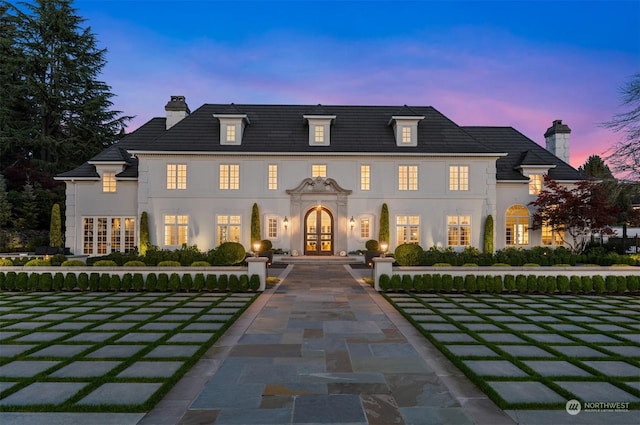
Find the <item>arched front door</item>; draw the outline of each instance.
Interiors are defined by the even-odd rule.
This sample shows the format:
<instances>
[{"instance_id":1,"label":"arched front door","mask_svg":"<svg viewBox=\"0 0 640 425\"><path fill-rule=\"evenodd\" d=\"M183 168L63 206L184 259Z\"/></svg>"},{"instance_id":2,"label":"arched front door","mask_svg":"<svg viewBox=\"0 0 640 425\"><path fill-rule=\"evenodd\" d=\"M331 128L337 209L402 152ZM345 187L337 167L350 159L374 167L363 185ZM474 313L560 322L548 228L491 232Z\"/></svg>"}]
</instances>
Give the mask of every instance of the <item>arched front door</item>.
<instances>
[{"instance_id":1,"label":"arched front door","mask_svg":"<svg viewBox=\"0 0 640 425\"><path fill-rule=\"evenodd\" d=\"M305 242L305 255L333 255L333 218L331 214L327 209L320 207L308 211L305 217L305 230L304 234Z\"/></svg>"}]
</instances>

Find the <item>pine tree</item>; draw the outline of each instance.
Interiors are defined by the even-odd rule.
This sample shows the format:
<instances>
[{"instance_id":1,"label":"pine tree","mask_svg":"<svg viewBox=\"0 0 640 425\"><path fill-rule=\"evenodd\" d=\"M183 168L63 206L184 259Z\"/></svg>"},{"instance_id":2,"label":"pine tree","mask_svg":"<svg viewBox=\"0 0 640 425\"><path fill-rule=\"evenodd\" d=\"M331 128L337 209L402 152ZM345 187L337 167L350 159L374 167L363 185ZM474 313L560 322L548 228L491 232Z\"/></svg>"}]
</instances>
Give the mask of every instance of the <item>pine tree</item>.
<instances>
[{"instance_id":1,"label":"pine tree","mask_svg":"<svg viewBox=\"0 0 640 425\"><path fill-rule=\"evenodd\" d=\"M11 210L12 206L7 197L6 185L4 177L1 173L0 176L0 227L5 227L9 221L11 214Z\"/></svg>"},{"instance_id":2,"label":"pine tree","mask_svg":"<svg viewBox=\"0 0 640 425\"><path fill-rule=\"evenodd\" d=\"M0 87L0 169L6 175L8 190L18 190L28 180L47 189L57 187L56 198L42 210L49 211L52 204L63 200L63 185L54 181L53 175L77 166L119 139L126 122L131 118L110 109L112 105L110 87L98 79L106 62L106 49L98 49L95 35L71 5L71 0L31 0L16 4L0 2ZM47 220L39 225L46 226Z\"/></svg>"},{"instance_id":3,"label":"pine tree","mask_svg":"<svg viewBox=\"0 0 640 425\"><path fill-rule=\"evenodd\" d=\"M23 229L31 229L36 228L38 217L38 209L36 195L33 187L29 182L24 186L21 198L21 203L17 208L17 218L15 221L16 227Z\"/></svg>"}]
</instances>

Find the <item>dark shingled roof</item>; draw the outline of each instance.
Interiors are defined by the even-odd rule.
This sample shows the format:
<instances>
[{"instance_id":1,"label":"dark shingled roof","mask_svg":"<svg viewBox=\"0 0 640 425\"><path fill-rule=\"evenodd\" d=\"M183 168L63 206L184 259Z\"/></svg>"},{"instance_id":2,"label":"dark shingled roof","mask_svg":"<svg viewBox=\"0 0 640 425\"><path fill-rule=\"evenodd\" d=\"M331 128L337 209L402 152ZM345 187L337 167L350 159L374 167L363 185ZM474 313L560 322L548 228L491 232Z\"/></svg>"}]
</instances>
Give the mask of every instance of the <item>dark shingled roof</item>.
<instances>
[{"instance_id":1,"label":"dark shingled roof","mask_svg":"<svg viewBox=\"0 0 640 425\"><path fill-rule=\"evenodd\" d=\"M233 105L233 114L246 114L250 123L245 128L241 145L221 145L219 141L220 134L219 121L212 115L228 113L229 105L221 104L205 104L177 124L156 140L137 149L143 151L228 152L253 153L257 152L322 153L437 153L488 154L493 153L470 136L458 126L432 107L411 107L413 113L426 116L418 125L418 147L397 147L393 130L389 123L390 118L404 110L395 106L337 106L321 105L322 114L337 116L331 127L331 141L329 146L309 146L309 127L302 115L318 113L318 107L306 105Z\"/></svg>"},{"instance_id":2,"label":"dark shingled roof","mask_svg":"<svg viewBox=\"0 0 640 425\"><path fill-rule=\"evenodd\" d=\"M99 179L99 175L96 171L95 166L88 163L93 161L98 162L126 162L125 170L115 176L117 177L136 178L138 174L137 169L138 162L126 151L145 145L149 142L154 140L166 130L166 118L153 118L145 124L116 143L95 156L80 166L72 170L57 175L56 177L60 179L81 178L92 178Z\"/></svg>"},{"instance_id":3,"label":"dark shingled roof","mask_svg":"<svg viewBox=\"0 0 640 425\"><path fill-rule=\"evenodd\" d=\"M519 172L520 166L556 166L547 172L551 178L558 180L582 180L586 177L580 173L568 164L561 160L538 144L511 127L481 127L463 127L468 133L490 149L496 152L505 152L509 155L497 159L497 180L519 180L526 181L530 180Z\"/></svg>"},{"instance_id":4,"label":"dark shingled roof","mask_svg":"<svg viewBox=\"0 0 640 425\"><path fill-rule=\"evenodd\" d=\"M309 153L448 154L508 155L497 160L497 179L528 181L519 171L519 166L556 166L549 171L551 177L560 180L577 180L585 178L581 174L534 142L511 127L460 127L432 107L402 106L261 105L205 104L166 131L166 119L156 117L89 161L126 161L125 169L116 176L123 178L137 178L137 159L130 156L129 152L172 152ZM246 126L241 145L221 145L219 120L213 114L246 114L249 122ZM389 122L392 116L425 116L418 124L418 144L414 147L397 147L393 129ZM303 115L336 115L331 127L331 141L329 146L309 146L309 125ZM58 175L59 179L78 178L99 178L93 165L86 163L75 169Z\"/></svg>"}]
</instances>

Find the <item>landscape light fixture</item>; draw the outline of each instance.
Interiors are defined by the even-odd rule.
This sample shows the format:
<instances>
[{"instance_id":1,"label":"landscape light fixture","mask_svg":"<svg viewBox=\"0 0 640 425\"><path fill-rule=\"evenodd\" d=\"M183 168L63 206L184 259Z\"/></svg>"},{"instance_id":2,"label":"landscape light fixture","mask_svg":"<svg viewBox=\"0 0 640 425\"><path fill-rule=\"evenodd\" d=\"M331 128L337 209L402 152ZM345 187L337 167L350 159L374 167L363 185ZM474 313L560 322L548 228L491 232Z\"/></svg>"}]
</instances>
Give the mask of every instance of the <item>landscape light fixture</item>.
<instances>
[{"instance_id":1,"label":"landscape light fixture","mask_svg":"<svg viewBox=\"0 0 640 425\"><path fill-rule=\"evenodd\" d=\"M254 257L258 258L258 253L260 249L261 244L259 243L261 242L255 241L253 245L254 253Z\"/></svg>"},{"instance_id":2,"label":"landscape light fixture","mask_svg":"<svg viewBox=\"0 0 640 425\"><path fill-rule=\"evenodd\" d=\"M388 248L388 244L385 242L381 242L380 244L380 248L382 252L381 255L382 258L385 258L385 255Z\"/></svg>"}]
</instances>

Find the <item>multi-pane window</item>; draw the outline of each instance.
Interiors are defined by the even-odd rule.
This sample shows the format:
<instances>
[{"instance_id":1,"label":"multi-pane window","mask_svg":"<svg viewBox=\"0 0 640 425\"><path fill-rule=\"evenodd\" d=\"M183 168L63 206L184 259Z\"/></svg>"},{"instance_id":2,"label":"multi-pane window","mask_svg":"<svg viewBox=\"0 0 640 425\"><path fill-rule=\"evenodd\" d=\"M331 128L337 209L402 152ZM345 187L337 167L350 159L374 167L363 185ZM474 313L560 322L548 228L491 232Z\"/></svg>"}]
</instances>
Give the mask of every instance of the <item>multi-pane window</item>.
<instances>
[{"instance_id":1,"label":"multi-pane window","mask_svg":"<svg viewBox=\"0 0 640 425\"><path fill-rule=\"evenodd\" d=\"M217 217L217 239L219 245L225 242L240 242L241 220L241 215L221 215Z\"/></svg>"},{"instance_id":2,"label":"multi-pane window","mask_svg":"<svg viewBox=\"0 0 640 425\"><path fill-rule=\"evenodd\" d=\"M116 181L115 172L109 172L105 171L102 175L102 191L105 192L116 192Z\"/></svg>"},{"instance_id":3,"label":"multi-pane window","mask_svg":"<svg viewBox=\"0 0 640 425\"><path fill-rule=\"evenodd\" d=\"M447 223L448 245L451 246L470 246L471 222L471 216L466 215L447 216Z\"/></svg>"},{"instance_id":4,"label":"multi-pane window","mask_svg":"<svg viewBox=\"0 0 640 425\"><path fill-rule=\"evenodd\" d=\"M469 190L469 166L451 165L449 168L449 190L454 191L465 191Z\"/></svg>"},{"instance_id":5,"label":"multi-pane window","mask_svg":"<svg viewBox=\"0 0 640 425\"><path fill-rule=\"evenodd\" d=\"M167 177L166 188L170 190L182 190L186 189L187 183L187 164L167 164Z\"/></svg>"},{"instance_id":6,"label":"multi-pane window","mask_svg":"<svg viewBox=\"0 0 640 425\"><path fill-rule=\"evenodd\" d=\"M506 226L505 233L507 245L529 245L529 212L526 207L519 205L513 205L507 209L506 216Z\"/></svg>"},{"instance_id":7,"label":"multi-pane window","mask_svg":"<svg viewBox=\"0 0 640 425\"><path fill-rule=\"evenodd\" d=\"M94 218L90 217L83 219L83 254L93 255L94 251Z\"/></svg>"},{"instance_id":8,"label":"multi-pane window","mask_svg":"<svg viewBox=\"0 0 640 425\"><path fill-rule=\"evenodd\" d=\"M360 168L360 190L365 191L369 191L370 189L370 165L361 165Z\"/></svg>"},{"instance_id":9,"label":"multi-pane window","mask_svg":"<svg viewBox=\"0 0 640 425\"><path fill-rule=\"evenodd\" d=\"M561 246L565 243L563 241L564 239L564 231L554 231L552 227L543 223L541 230L542 238L542 245L546 245Z\"/></svg>"},{"instance_id":10,"label":"multi-pane window","mask_svg":"<svg viewBox=\"0 0 640 425\"><path fill-rule=\"evenodd\" d=\"M370 219L368 218L361 218L360 221L360 237L364 239L369 239L371 235L371 226Z\"/></svg>"},{"instance_id":11,"label":"multi-pane window","mask_svg":"<svg viewBox=\"0 0 640 425\"><path fill-rule=\"evenodd\" d=\"M403 126L401 129L401 135L402 143L411 143L412 141L412 128L408 126Z\"/></svg>"},{"instance_id":12,"label":"multi-pane window","mask_svg":"<svg viewBox=\"0 0 640 425\"><path fill-rule=\"evenodd\" d=\"M125 252L133 250L136 244L135 218L131 217L84 217L82 226L83 242L82 253L88 255L104 255L113 252Z\"/></svg>"},{"instance_id":13,"label":"multi-pane window","mask_svg":"<svg viewBox=\"0 0 640 425\"><path fill-rule=\"evenodd\" d=\"M125 253L134 249L136 244L135 239L136 232L135 231L135 218L125 218L124 221L125 224L124 229L124 247Z\"/></svg>"},{"instance_id":14,"label":"multi-pane window","mask_svg":"<svg viewBox=\"0 0 640 425\"><path fill-rule=\"evenodd\" d=\"M541 174L530 174L529 177L529 194L532 195L537 195L541 192L543 183L543 175Z\"/></svg>"},{"instance_id":15,"label":"multi-pane window","mask_svg":"<svg viewBox=\"0 0 640 425\"><path fill-rule=\"evenodd\" d=\"M268 189L271 190L277 190L278 188L278 166L275 164L269 164L268 167Z\"/></svg>"},{"instance_id":16,"label":"multi-pane window","mask_svg":"<svg viewBox=\"0 0 640 425\"><path fill-rule=\"evenodd\" d=\"M321 143L325 141L325 129L323 125L315 125L314 130L314 141L317 143Z\"/></svg>"},{"instance_id":17,"label":"multi-pane window","mask_svg":"<svg viewBox=\"0 0 640 425\"><path fill-rule=\"evenodd\" d=\"M414 191L418 190L418 167L414 165L399 165L398 168L398 190L408 191Z\"/></svg>"},{"instance_id":18,"label":"multi-pane window","mask_svg":"<svg viewBox=\"0 0 640 425\"><path fill-rule=\"evenodd\" d=\"M226 141L229 142L235 142L236 140L236 125L232 124L227 124L226 127Z\"/></svg>"},{"instance_id":19,"label":"multi-pane window","mask_svg":"<svg viewBox=\"0 0 640 425\"><path fill-rule=\"evenodd\" d=\"M419 244L420 242L419 235L420 237L420 216L401 215L396 217L396 223L397 245L405 244Z\"/></svg>"},{"instance_id":20,"label":"multi-pane window","mask_svg":"<svg viewBox=\"0 0 640 425\"><path fill-rule=\"evenodd\" d=\"M312 167L311 173L311 177L326 177L327 171L326 172L327 166L323 164L313 164Z\"/></svg>"},{"instance_id":21,"label":"multi-pane window","mask_svg":"<svg viewBox=\"0 0 640 425\"><path fill-rule=\"evenodd\" d=\"M267 238L270 239L274 239L278 238L278 221L277 217L268 217L267 220Z\"/></svg>"},{"instance_id":22,"label":"multi-pane window","mask_svg":"<svg viewBox=\"0 0 640 425\"><path fill-rule=\"evenodd\" d=\"M189 228L189 217L185 215L164 215L164 245L177 245L179 246L187 244L187 236Z\"/></svg>"},{"instance_id":23,"label":"multi-pane window","mask_svg":"<svg viewBox=\"0 0 640 425\"><path fill-rule=\"evenodd\" d=\"M219 169L219 190L239 190L239 164L220 164Z\"/></svg>"}]
</instances>

